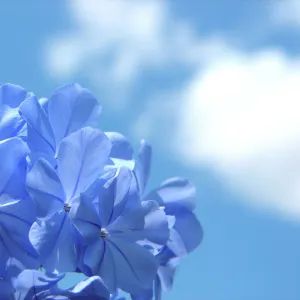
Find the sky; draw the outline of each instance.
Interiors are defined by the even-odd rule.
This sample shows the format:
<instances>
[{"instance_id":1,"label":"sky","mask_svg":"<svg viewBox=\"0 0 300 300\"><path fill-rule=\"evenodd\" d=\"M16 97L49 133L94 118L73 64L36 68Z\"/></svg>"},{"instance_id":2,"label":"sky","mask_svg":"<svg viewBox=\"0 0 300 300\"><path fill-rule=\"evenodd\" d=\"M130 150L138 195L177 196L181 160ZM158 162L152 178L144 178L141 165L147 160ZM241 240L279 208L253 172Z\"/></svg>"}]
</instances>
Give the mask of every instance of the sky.
<instances>
[{"instance_id":1,"label":"sky","mask_svg":"<svg viewBox=\"0 0 300 300\"><path fill-rule=\"evenodd\" d=\"M126 0L12 1L2 2L0 24L1 43L0 52L0 81L18 84L40 96L49 96L55 88L67 83L76 82L91 90L104 105L99 127L104 131L120 131L128 137L137 149L140 138L146 138L153 146L154 152L150 188L159 185L164 179L177 175L187 177L196 185L198 197L196 213L204 228L204 240L200 247L181 263L177 273L173 290L163 296L165 300L300 300L300 104L299 92L300 82L300 0L190 0ZM68 277L69 282L76 280Z\"/></svg>"}]
</instances>

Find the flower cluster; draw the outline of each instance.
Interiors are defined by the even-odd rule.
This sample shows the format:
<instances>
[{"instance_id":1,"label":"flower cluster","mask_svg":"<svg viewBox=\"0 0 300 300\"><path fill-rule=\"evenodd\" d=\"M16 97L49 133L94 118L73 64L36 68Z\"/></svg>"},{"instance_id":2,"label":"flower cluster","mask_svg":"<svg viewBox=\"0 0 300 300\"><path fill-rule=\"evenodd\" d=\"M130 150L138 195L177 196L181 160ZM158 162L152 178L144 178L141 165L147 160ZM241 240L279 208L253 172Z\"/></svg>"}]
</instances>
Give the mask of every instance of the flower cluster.
<instances>
[{"instance_id":1,"label":"flower cluster","mask_svg":"<svg viewBox=\"0 0 300 300\"><path fill-rule=\"evenodd\" d=\"M102 106L89 91L75 83L58 88L49 98L39 98L16 85L6 84L0 86L0 293L0 300L21 299L88 299L92 300L125 299L117 295L120 290L126 293L134 300L161 299L162 290L171 290L175 272L180 260L197 247L202 241L202 228L193 211L195 207L195 187L185 178L171 178L149 193L145 192L150 173L151 155L151 146L143 140L135 156L132 146L122 134L114 132L101 132L97 127ZM88 278L67 290L59 289L58 284L66 272L82 273Z\"/></svg>"}]
</instances>

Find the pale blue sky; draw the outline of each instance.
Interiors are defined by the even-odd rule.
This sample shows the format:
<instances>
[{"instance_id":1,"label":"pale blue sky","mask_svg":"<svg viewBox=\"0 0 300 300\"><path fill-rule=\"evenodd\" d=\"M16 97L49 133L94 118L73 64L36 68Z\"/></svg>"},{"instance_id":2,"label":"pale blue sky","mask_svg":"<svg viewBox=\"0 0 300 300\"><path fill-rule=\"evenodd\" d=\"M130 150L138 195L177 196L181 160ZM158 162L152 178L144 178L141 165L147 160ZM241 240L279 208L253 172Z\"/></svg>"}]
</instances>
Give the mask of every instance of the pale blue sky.
<instances>
[{"instance_id":1,"label":"pale blue sky","mask_svg":"<svg viewBox=\"0 0 300 300\"><path fill-rule=\"evenodd\" d=\"M1 41L0 56L0 81L19 84L41 96L48 96L55 87L74 80L92 90L103 103L103 116L100 122L102 130L119 131L129 136L134 145L138 146L138 140L144 133L153 145L154 151L152 175L149 186L153 187L168 177L176 175L186 176L196 183L198 191L198 206L196 212L204 227L204 240L202 245L183 262L178 271L173 292L165 295L166 300L202 299L209 300L300 300L300 228L296 189L287 183L297 182L300 174L284 167L274 168L271 182L263 178L259 183L260 192L252 196L246 182L251 181L250 189L259 185L253 178L259 174L259 168L244 168L242 184L231 170L239 170L240 163L246 166L247 158L251 158L250 164L264 165L260 159L256 160L240 151L236 153L244 159L235 161L230 153L224 154L218 141L211 144L216 153L186 162L187 155L177 151L175 146L167 147L170 142L170 133L176 135L175 127L180 123L177 110L182 110L184 98L179 92L189 85L195 72L200 72L213 65L215 57L201 53L205 45L201 43L213 37L219 41L224 39L232 54L243 56L241 64L253 59L257 52L267 49L277 49L284 57L284 68L296 74L291 81L300 82L300 77L294 67L298 62L300 47L299 32L300 24L279 14L274 17L277 4L289 6L292 0L249 0L201 1L163 0L168 17L163 29L174 33L178 28L173 23L184 22L193 32L191 42L201 46L192 45L193 52L181 55L186 49L182 40L174 49L166 50L166 56L156 59L167 47L162 40L149 52L143 49L135 52L135 47L142 46L135 34L127 35L130 30L138 31L139 27L126 27L113 41L115 32L109 19L103 33L84 28L79 35L81 23L73 20L69 1L42 2L38 1L12 1L2 2L0 24ZM118 73L113 71L117 58L122 56L125 51L132 60L128 67L124 63ZM287 157L280 152L277 161L282 159L282 164L299 165L299 157L287 155L289 159L286 164L283 158ZM283 204L276 198L278 186L284 179L286 188L279 191L290 205ZM71 41L70 50L56 49L58 39ZM73 53L78 62L80 57L83 63L72 62L73 67L64 66L63 60L71 60L67 53ZM87 32L94 34L102 42L87 49L92 40L86 37ZM294 87L293 95L298 92L295 85L286 84L285 88L289 91ZM175 99L170 108L169 104L164 103L164 96L168 98ZM290 128L285 126L279 133L283 136ZM232 140L228 138L225 149L229 151ZM299 139L295 136L290 145L298 145ZM190 148L194 147L193 143L185 142L183 147ZM83 1L82 10L93 2ZM85 21L89 19L88 9L83 13ZM295 110L299 107L293 101L289 103ZM84 48L79 56L75 55L79 47ZM198 124L190 123L196 133ZM136 62L136 56L141 55L140 64ZM136 78L133 74L132 67L135 63ZM263 116L268 124L269 113ZM155 37L145 40L152 44ZM235 149L241 145L237 143L231 146ZM161 34L164 40L170 35ZM170 58L172 53L176 53L176 58ZM263 204L263 197L270 197ZM269 174L264 167L265 178ZM163 5L158 4L157 13ZM283 123L289 116L287 111ZM299 122L289 126L300 126ZM300 6L297 14L300 20ZM102 1L104 8L108 2ZM131 19L140 17L134 14ZM272 112L272 100L269 107ZM245 131L241 131L241 140ZM152 31L160 33L160 29ZM287 74L284 70L282 78Z\"/></svg>"}]
</instances>

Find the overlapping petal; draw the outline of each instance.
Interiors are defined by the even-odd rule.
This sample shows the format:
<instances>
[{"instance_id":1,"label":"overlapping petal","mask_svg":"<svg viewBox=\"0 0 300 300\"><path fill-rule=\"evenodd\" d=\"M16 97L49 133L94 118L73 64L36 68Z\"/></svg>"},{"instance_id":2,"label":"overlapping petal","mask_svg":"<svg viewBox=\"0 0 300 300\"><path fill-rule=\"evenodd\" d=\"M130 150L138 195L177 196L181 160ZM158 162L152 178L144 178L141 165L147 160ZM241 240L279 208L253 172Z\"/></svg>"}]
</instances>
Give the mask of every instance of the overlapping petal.
<instances>
[{"instance_id":1,"label":"overlapping petal","mask_svg":"<svg viewBox=\"0 0 300 300\"><path fill-rule=\"evenodd\" d=\"M58 88L49 99L48 106L49 121L51 125L55 139L56 147L57 149L62 139L84 127L96 125L101 111L101 107L98 101L87 89L83 88L78 84L70 84Z\"/></svg>"},{"instance_id":2,"label":"overlapping petal","mask_svg":"<svg viewBox=\"0 0 300 300\"><path fill-rule=\"evenodd\" d=\"M42 221L36 221L32 226L29 233L29 238L32 244L40 256L40 262L48 271L52 272L56 269L62 272L75 271L77 263L76 231L70 219L65 211L62 210L49 218Z\"/></svg>"},{"instance_id":3,"label":"overlapping petal","mask_svg":"<svg viewBox=\"0 0 300 300\"><path fill-rule=\"evenodd\" d=\"M141 195L144 193L150 174L151 165L152 151L152 147L144 140L143 139L140 143L140 147L136 160L134 171L135 172L138 183L139 188Z\"/></svg>"},{"instance_id":4,"label":"overlapping petal","mask_svg":"<svg viewBox=\"0 0 300 300\"><path fill-rule=\"evenodd\" d=\"M108 300L110 295L108 290L101 278L94 276L80 282L71 288L64 290L58 287L58 283L64 278L65 274L61 273L46 273L31 269L26 269L17 259L9 259L7 262L5 275L1 281L0 279L0 299L6 300L10 299L14 300L31 300L36 299L45 300L49 299L66 300L78 300L82 299L101 300Z\"/></svg>"},{"instance_id":5,"label":"overlapping petal","mask_svg":"<svg viewBox=\"0 0 300 300\"><path fill-rule=\"evenodd\" d=\"M112 146L111 152L107 164L107 170L111 167L120 167L124 166L132 170L134 169L135 161L133 155L133 149L126 137L121 134L117 132L107 132L105 133L111 142Z\"/></svg>"},{"instance_id":6,"label":"overlapping petal","mask_svg":"<svg viewBox=\"0 0 300 300\"><path fill-rule=\"evenodd\" d=\"M168 214L172 214L178 212L182 209L194 210L196 206L196 189L194 185L190 183L187 179L179 177L175 177L167 180L163 182L160 186L149 193L144 199L155 200L162 206L164 206Z\"/></svg>"},{"instance_id":7,"label":"overlapping petal","mask_svg":"<svg viewBox=\"0 0 300 300\"><path fill-rule=\"evenodd\" d=\"M111 148L111 144L108 138L100 131L90 127L86 127L71 134L65 138L60 145L57 158L58 164L58 171L67 199L69 200L77 196L92 184L103 171L104 166L108 158Z\"/></svg>"},{"instance_id":8,"label":"overlapping petal","mask_svg":"<svg viewBox=\"0 0 300 300\"><path fill-rule=\"evenodd\" d=\"M0 254L1 252L0 261L0 277L4 271L6 262L10 257L14 257L21 261L25 266L34 268L38 266L38 255L29 241L28 236L29 230L35 219L34 207L29 200L15 200L6 195L0 195Z\"/></svg>"},{"instance_id":9,"label":"overlapping petal","mask_svg":"<svg viewBox=\"0 0 300 300\"><path fill-rule=\"evenodd\" d=\"M14 137L6 140L0 141L0 155L1 159L0 178L0 195L5 193L15 198L22 197L26 196L25 183L25 179L26 175L27 167L26 157L29 152L27 145L18 137Z\"/></svg>"},{"instance_id":10,"label":"overlapping petal","mask_svg":"<svg viewBox=\"0 0 300 300\"><path fill-rule=\"evenodd\" d=\"M173 284L174 275L180 259L195 249L202 242L203 230L193 211L196 205L195 188L188 180L178 177L167 180L145 197L145 191L150 174L152 147L142 139L136 158L129 142L122 134L115 132L103 132L88 126L96 126L101 110L99 102L89 91L74 83L57 89L50 98L38 98L18 86L8 84L0 86L0 154L2 159L0 177L0 298L24 300L43 299L84 299L101 300L124 299L110 293L120 289L131 294L132 300L161 300L162 290L170 290ZM64 275L51 273L55 272L82 272L90 278L67 290L61 290L57 285ZM46 273L25 268L37 268L41 263ZM11 262L8 269L6 262Z\"/></svg>"},{"instance_id":11,"label":"overlapping petal","mask_svg":"<svg viewBox=\"0 0 300 300\"><path fill-rule=\"evenodd\" d=\"M28 95L26 90L21 87L17 85L9 84L4 84L0 86L0 140L6 139L12 137L17 136L22 128L24 127L25 121L20 115L18 111L19 106L25 99Z\"/></svg>"},{"instance_id":12,"label":"overlapping petal","mask_svg":"<svg viewBox=\"0 0 300 300\"><path fill-rule=\"evenodd\" d=\"M132 233L136 230L142 230L145 224L145 212L140 201L135 178L129 169L125 168L120 168L113 177L109 176L107 181L99 187L99 195L98 200L93 202L94 198L88 198L88 194L84 194L82 200L87 203L84 205L73 206L70 213L74 223L82 235L87 235L92 242L88 245L83 258L83 263L90 268L92 274L96 274L102 277L111 291L120 288L128 292L137 293L150 287L157 271L157 262L153 254L145 248L135 242L132 238ZM87 221L88 215L81 212L86 205L90 205L89 214L92 218ZM94 234L96 238L92 241L91 237ZM94 214L98 213L98 218Z\"/></svg>"},{"instance_id":13,"label":"overlapping petal","mask_svg":"<svg viewBox=\"0 0 300 300\"><path fill-rule=\"evenodd\" d=\"M36 205L37 217L44 218L50 216L59 211L63 209L64 204L65 200L65 193L62 186L60 179L57 173L50 163L44 159L39 159L35 164L27 176L27 189L30 194Z\"/></svg>"}]
</instances>

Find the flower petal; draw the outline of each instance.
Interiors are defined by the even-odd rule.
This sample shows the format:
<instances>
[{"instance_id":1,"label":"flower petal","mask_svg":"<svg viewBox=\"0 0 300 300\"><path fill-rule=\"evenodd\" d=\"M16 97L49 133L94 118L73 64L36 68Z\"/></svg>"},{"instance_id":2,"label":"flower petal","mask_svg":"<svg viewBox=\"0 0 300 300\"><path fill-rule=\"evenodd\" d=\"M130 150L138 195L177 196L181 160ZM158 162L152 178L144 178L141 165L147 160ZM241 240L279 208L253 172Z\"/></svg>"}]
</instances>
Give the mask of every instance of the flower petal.
<instances>
[{"instance_id":1,"label":"flower petal","mask_svg":"<svg viewBox=\"0 0 300 300\"><path fill-rule=\"evenodd\" d=\"M150 175L151 162L152 152L152 147L144 140L143 139L140 143L140 147L136 160L134 171L136 175L141 196L143 194Z\"/></svg>"},{"instance_id":2,"label":"flower petal","mask_svg":"<svg viewBox=\"0 0 300 300\"><path fill-rule=\"evenodd\" d=\"M123 290L129 293L133 294L137 294L142 292L143 290L151 288L154 279L158 268L157 262L155 258L148 250L141 246L135 243L130 242L118 238L114 238L110 237L107 243L112 254L115 266L117 266L117 271L115 268L115 274L118 287ZM102 274L103 278L106 283L106 275Z\"/></svg>"},{"instance_id":3,"label":"flower petal","mask_svg":"<svg viewBox=\"0 0 300 300\"><path fill-rule=\"evenodd\" d=\"M0 105L6 105L10 107L11 108L17 108L26 97L27 95L27 91L23 88L20 86L8 83L0 86Z\"/></svg>"},{"instance_id":4,"label":"flower petal","mask_svg":"<svg viewBox=\"0 0 300 300\"><path fill-rule=\"evenodd\" d=\"M0 140L3 140L8 138L13 137L18 135L22 129L25 123L25 120L23 120L19 113L17 108L13 109L7 106L1 106L0 104Z\"/></svg>"},{"instance_id":5,"label":"flower petal","mask_svg":"<svg viewBox=\"0 0 300 300\"><path fill-rule=\"evenodd\" d=\"M51 151L54 156L55 148L53 132L46 113L36 97L32 95L32 97L26 99L20 106L20 113L23 118L27 121L28 125L28 131L30 126L37 134L30 134L28 137L28 143L29 147L32 151L37 150L48 153Z\"/></svg>"},{"instance_id":6,"label":"flower petal","mask_svg":"<svg viewBox=\"0 0 300 300\"><path fill-rule=\"evenodd\" d=\"M194 210L196 206L196 189L194 185L190 183L187 179L178 177L174 177L167 180L162 183L160 187L154 190L147 195L144 199L152 200L156 200L160 205L165 206L166 212L171 214L182 208L192 210Z\"/></svg>"},{"instance_id":7,"label":"flower petal","mask_svg":"<svg viewBox=\"0 0 300 300\"><path fill-rule=\"evenodd\" d=\"M93 125L99 118L101 107L97 100L87 89L83 88L78 84L70 84L58 88L49 99L48 106L48 112L49 118L53 131L57 148L62 140L67 136L85 126Z\"/></svg>"},{"instance_id":8,"label":"flower petal","mask_svg":"<svg viewBox=\"0 0 300 300\"><path fill-rule=\"evenodd\" d=\"M35 203L37 212L37 217L42 218L50 216L59 211L63 208L65 196L60 180L56 172L49 162L44 159L39 159L35 164L32 169L27 176L27 189Z\"/></svg>"},{"instance_id":9,"label":"flower petal","mask_svg":"<svg viewBox=\"0 0 300 300\"><path fill-rule=\"evenodd\" d=\"M65 191L67 200L70 200L78 195L91 185L102 172L105 162L107 161L111 146L110 142L103 132L89 127L86 127L74 133L73 133L64 139L60 145L58 152L58 172Z\"/></svg>"},{"instance_id":10,"label":"flower petal","mask_svg":"<svg viewBox=\"0 0 300 300\"><path fill-rule=\"evenodd\" d=\"M110 223L114 222L123 212L130 199L129 194L130 188L132 181L132 174L130 170L124 167L117 169L114 177L107 176L105 173L103 177L109 178L103 185L100 189L98 197L98 209L102 227L106 227Z\"/></svg>"},{"instance_id":11,"label":"flower petal","mask_svg":"<svg viewBox=\"0 0 300 300\"><path fill-rule=\"evenodd\" d=\"M29 152L27 145L19 138L15 137L0 142L0 156L2 160L1 164L0 173L0 194L4 193L8 193L13 197L24 196L25 179L26 171L26 156Z\"/></svg>"},{"instance_id":12,"label":"flower petal","mask_svg":"<svg viewBox=\"0 0 300 300\"><path fill-rule=\"evenodd\" d=\"M170 233L167 216L163 210L159 208L157 202L153 201L143 201L142 204L145 211L145 225L144 230L145 238L150 241L156 244L160 245L164 245L167 241L169 239Z\"/></svg>"},{"instance_id":13,"label":"flower petal","mask_svg":"<svg viewBox=\"0 0 300 300\"><path fill-rule=\"evenodd\" d=\"M31 226L35 220L35 211L33 203L29 200L14 200L6 195L0 195L0 224L7 232L10 236L19 246L22 249L32 256L37 258L37 254L29 241L28 236L29 231Z\"/></svg>"},{"instance_id":14,"label":"flower petal","mask_svg":"<svg viewBox=\"0 0 300 300\"><path fill-rule=\"evenodd\" d=\"M176 215L176 221L174 226L170 232L170 239L167 245L177 256L181 257L185 256L199 246L203 238L203 230L201 225L196 216L191 211L187 210L182 210L180 214Z\"/></svg>"},{"instance_id":15,"label":"flower petal","mask_svg":"<svg viewBox=\"0 0 300 300\"><path fill-rule=\"evenodd\" d=\"M90 300L109 300L110 298L110 294L106 286L100 277L96 276L93 276L89 278L80 282L71 289L59 292L60 297L61 296L67 296L70 300L74 299L75 300L84 299L86 298Z\"/></svg>"},{"instance_id":16,"label":"flower petal","mask_svg":"<svg viewBox=\"0 0 300 300\"><path fill-rule=\"evenodd\" d=\"M29 233L29 239L36 250L40 255L41 262L47 271L52 272L56 269L60 272L70 272L75 271L77 260L75 233L76 235L75 229L68 216L63 210L59 213L57 213L50 218L42 222L36 221L32 226Z\"/></svg>"},{"instance_id":17,"label":"flower petal","mask_svg":"<svg viewBox=\"0 0 300 300\"><path fill-rule=\"evenodd\" d=\"M83 264L89 268L91 273L92 274L85 274L88 275L94 275L96 274L101 275L98 273L101 265L104 260L104 256L106 247L105 243L102 238L101 240L100 238L93 243L87 247L84 253L83 258ZM113 268L113 265L111 265L111 268ZM111 273L113 272L109 272L107 273Z\"/></svg>"},{"instance_id":18,"label":"flower petal","mask_svg":"<svg viewBox=\"0 0 300 300\"><path fill-rule=\"evenodd\" d=\"M121 134L117 132L105 132L106 136L108 137L112 144L112 147L108 163L109 166L119 167L124 166L130 169L131 170L133 170L134 166L133 151L132 147L128 140Z\"/></svg>"},{"instance_id":19,"label":"flower petal","mask_svg":"<svg viewBox=\"0 0 300 300\"><path fill-rule=\"evenodd\" d=\"M72 206L69 215L72 221L82 236L86 243L92 243L95 239L99 238L101 227L100 219L94 206L92 202L83 195L72 202Z\"/></svg>"}]
</instances>

